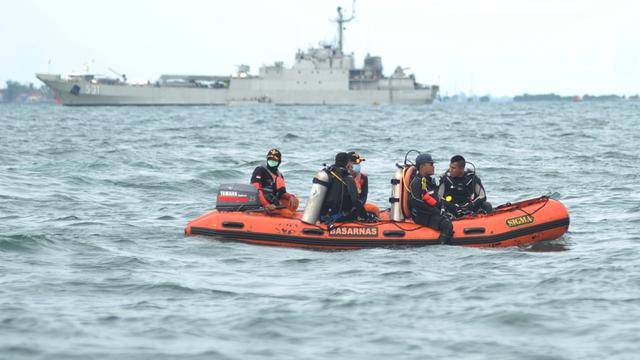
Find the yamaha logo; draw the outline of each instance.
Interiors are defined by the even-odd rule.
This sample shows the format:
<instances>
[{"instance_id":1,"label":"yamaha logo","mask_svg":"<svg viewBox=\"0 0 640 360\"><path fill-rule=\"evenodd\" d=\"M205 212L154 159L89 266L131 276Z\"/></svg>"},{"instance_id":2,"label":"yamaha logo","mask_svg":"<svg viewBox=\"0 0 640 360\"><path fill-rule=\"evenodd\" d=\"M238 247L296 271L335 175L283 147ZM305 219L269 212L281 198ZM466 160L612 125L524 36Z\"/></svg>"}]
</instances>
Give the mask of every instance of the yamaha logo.
<instances>
[{"instance_id":1,"label":"yamaha logo","mask_svg":"<svg viewBox=\"0 0 640 360\"><path fill-rule=\"evenodd\" d=\"M220 193L220 196L224 196L237 197L239 196L237 192L235 191L228 191L222 190L218 193Z\"/></svg>"}]
</instances>

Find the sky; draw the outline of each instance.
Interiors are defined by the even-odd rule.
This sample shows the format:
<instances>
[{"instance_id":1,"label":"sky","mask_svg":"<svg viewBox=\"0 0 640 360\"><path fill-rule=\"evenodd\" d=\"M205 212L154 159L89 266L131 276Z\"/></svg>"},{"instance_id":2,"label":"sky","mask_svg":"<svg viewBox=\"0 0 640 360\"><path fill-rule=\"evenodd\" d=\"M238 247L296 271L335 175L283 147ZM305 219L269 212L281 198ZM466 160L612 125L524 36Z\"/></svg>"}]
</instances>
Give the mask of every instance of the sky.
<instances>
[{"instance_id":1,"label":"sky","mask_svg":"<svg viewBox=\"0 0 640 360\"><path fill-rule=\"evenodd\" d=\"M347 24L345 32L345 51L354 53L357 67L361 67L366 53L382 57L385 74L390 75L397 66L406 67L422 84L440 84L442 95L452 95L461 91L478 95L507 96L553 92L562 95L638 94L640 88L640 1L629 0L356 0L355 19ZM282 61L289 66L293 63L296 50L336 41L337 25L329 20L336 18L336 6L342 6L346 15L351 15L352 0L154 0L113 0L109 1L67 0L0 0L0 87L8 80L39 83L34 74L38 72L66 73L84 70L88 65L90 72L107 75L124 72L131 81L154 81L162 74L228 75L235 73L238 65L247 63L255 75L261 65Z\"/></svg>"}]
</instances>

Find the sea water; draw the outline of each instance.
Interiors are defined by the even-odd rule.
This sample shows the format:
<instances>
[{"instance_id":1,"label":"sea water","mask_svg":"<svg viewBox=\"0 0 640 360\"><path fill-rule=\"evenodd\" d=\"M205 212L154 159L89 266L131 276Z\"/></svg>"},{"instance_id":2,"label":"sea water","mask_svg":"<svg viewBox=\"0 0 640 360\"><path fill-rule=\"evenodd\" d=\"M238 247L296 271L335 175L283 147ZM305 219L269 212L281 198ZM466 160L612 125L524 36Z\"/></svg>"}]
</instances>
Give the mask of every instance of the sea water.
<instances>
[{"instance_id":1,"label":"sea water","mask_svg":"<svg viewBox=\"0 0 640 360\"><path fill-rule=\"evenodd\" d=\"M640 359L640 164L640 102L620 102L435 104L430 106L316 107L245 106L233 107L122 107L0 106L0 359L603 359ZM362 168L369 176L369 200L386 209L395 167L410 149L430 152L436 161L436 174L444 172L452 155L460 154L473 163L493 205L549 194L566 205L572 218L569 232L559 240L521 248L485 249L444 246L408 249L378 249L330 252L251 245L183 235L186 222L214 208L219 183L245 183L273 146L281 149L287 189L306 201L314 174L339 151L357 151L366 159Z\"/></svg>"}]
</instances>

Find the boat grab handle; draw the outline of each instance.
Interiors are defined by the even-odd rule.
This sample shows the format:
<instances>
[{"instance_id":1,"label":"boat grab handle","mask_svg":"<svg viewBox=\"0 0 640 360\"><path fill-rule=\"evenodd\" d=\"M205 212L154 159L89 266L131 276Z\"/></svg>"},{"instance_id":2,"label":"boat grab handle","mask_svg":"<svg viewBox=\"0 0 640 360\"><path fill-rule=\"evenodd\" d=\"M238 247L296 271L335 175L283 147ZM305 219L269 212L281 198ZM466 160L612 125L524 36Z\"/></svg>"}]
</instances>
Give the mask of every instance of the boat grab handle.
<instances>
[{"instance_id":1,"label":"boat grab handle","mask_svg":"<svg viewBox=\"0 0 640 360\"><path fill-rule=\"evenodd\" d=\"M384 236L391 237L404 237L405 235L405 231L401 230L385 230L383 233Z\"/></svg>"},{"instance_id":2,"label":"boat grab handle","mask_svg":"<svg viewBox=\"0 0 640 360\"><path fill-rule=\"evenodd\" d=\"M324 230L320 229L310 228L306 228L302 230L303 234L312 235L322 235L324 234Z\"/></svg>"},{"instance_id":3,"label":"boat grab handle","mask_svg":"<svg viewBox=\"0 0 640 360\"><path fill-rule=\"evenodd\" d=\"M222 225L223 227L232 228L242 228L244 227L244 223L240 222L223 222Z\"/></svg>"},{"instance_id":4,"label":"boat grab handle","mask_svg":"<svg viewBox=\"0 0 640 360\"><path fill-rule=\"evenodd\" d=\"M473 228L464 228L464 234L484 234L486 231L487 230L483 227L475 227Z\"/></svg>"}]
</instances>

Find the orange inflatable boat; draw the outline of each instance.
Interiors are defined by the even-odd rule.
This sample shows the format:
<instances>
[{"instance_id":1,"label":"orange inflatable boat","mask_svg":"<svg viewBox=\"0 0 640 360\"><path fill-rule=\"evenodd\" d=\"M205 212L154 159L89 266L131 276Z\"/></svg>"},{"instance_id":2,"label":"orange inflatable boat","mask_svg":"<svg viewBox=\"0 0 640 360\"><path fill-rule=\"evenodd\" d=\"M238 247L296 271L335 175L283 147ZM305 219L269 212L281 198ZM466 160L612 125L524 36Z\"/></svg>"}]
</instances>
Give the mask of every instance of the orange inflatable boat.
<instances>
[{"instance_id":1,"label":"orange inflatable boat","mask_svg":"<svg viewBox=\"0 0 640 360\"><path fill-rule=\"evenodd\" d=\"M373 223L352 222L336 223L329 227L325 224L308 224L302 221L302 213L298 212L294 218L287 218L269 215L257 208L242 209L226 208L219 194L217 209L189 222L185 230L187 235L206 235L222 240L231 240L255 244L285 246L318 249L357 249L377 247L413 247L439 244L437 231L415 224L412 220L392 221L389 210L381 212L380 221ZM490 214L468 215L464 218L453 220L454 236L449 244L476 247L503 247L529 244L558 238L568 231L569 223L569 214L564 205L554 199L545 196L509 204L500 205ZM238 194L222 192L223 200Z\"/></svg>"}]
</instances>

